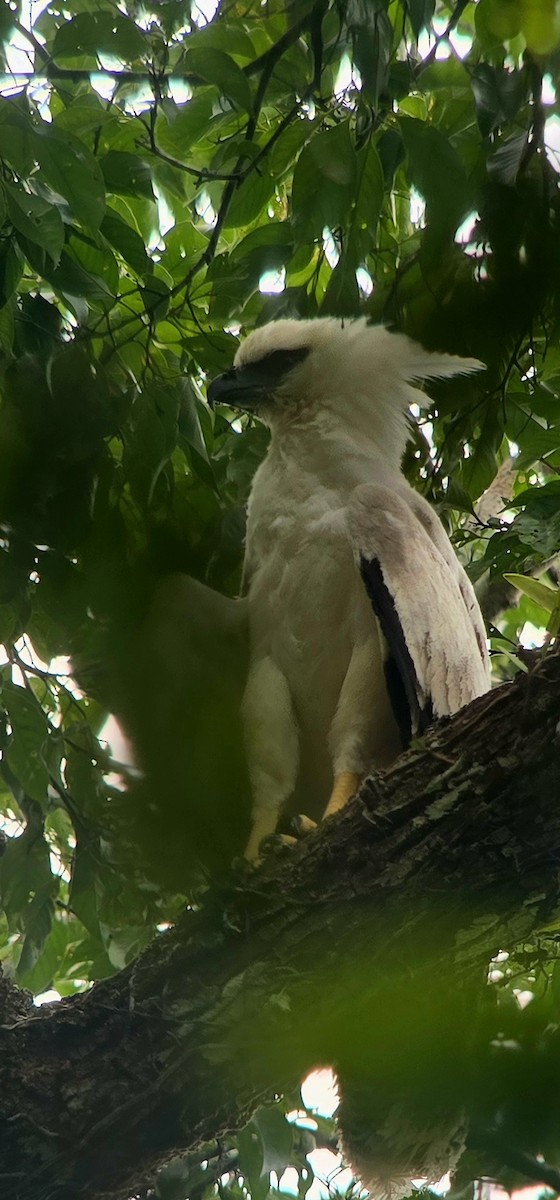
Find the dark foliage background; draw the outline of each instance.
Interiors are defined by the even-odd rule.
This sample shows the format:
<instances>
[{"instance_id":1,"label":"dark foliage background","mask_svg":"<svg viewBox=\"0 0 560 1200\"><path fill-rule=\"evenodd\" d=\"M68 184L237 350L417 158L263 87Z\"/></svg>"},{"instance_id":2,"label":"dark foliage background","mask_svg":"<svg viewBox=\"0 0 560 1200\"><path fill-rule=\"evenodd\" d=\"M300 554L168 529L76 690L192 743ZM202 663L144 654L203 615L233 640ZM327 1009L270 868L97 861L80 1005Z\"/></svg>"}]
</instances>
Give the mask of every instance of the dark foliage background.
<instances>
[{"instance_id":1,"label":"dark foliage background","mask_svg":"<svg viewBox=\"0 0 560 1200\"><path fill-rule=\"evenodd\" d=\"M555 88L560 51L560 16L554 0L389 0L220 0L214 13L186 0L13 3L0 7L3 48L0 106L0 637L6 651L0 671L0 798L6 842L1 864L0 957L24 987L67 995L125 965L201 886L188 848L198 844L177 750L183 721L199 748L190 791L220 790L230 771L236 795L216 837L216 862L225 862L243 843L246 799L238 728L221 708L225 680L234 699L240 676L236 651L169 593L154 611L154 588L172 572L185 572L230 597L239 587L245 503L252 475L266 448L266 432L257 422L210 412L204 401L205 380L230 364L241 334L279 315L364 315L408 332L427 346L477 356L487 364L486 375L427 395L405 464L410 478L435 503L488 607L498 679L525 668L515 649L526 622L555 634L559 609L554 567L560 539L560 188L560 118ZM530 1022L543 1029L558 1020L555 932L549 929L545 946L519 947L493 978L497 1004L519 1023L515 989L533 992ZM238 1142L243 1171L255 1198L268 1193L268 1170L295 1161L303 1195L313 1175L304 1157L307 1134L286 1123L280 1106ZM115 710L146 744L161 787L148 789L115 759L107 741L106 718ZM204 1179L186 1184L184 1163L160 1185L165 1200L203 1189ZM501 612L504 572L528 576ZM193 620L202 631L197 662L182 648ZM186 673L199 708L183 711L178 696Z\"/></svg>"}]
</instances>

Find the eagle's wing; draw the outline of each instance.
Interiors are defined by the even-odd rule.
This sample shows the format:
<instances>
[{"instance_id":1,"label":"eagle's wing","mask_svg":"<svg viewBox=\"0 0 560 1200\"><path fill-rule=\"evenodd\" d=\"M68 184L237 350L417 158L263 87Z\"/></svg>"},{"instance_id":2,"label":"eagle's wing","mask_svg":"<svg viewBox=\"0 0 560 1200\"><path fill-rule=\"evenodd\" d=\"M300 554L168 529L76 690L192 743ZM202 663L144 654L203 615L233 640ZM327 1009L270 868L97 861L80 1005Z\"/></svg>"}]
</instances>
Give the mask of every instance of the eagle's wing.
<instances>
[{"instance_id":1,"label":"eagle's wing","mask_svg":"<svg viewBox=\"0 0 560 1200\"><path fill-rule=\"evenodd\" d=\"M158 583L141 625L132 632L126 645L113 646L112 664L118 690L117 715L132 744L141 776L129 789L133 796L136 840L147 870L155 870L157 878L182 891L200 879L201 870L214 872L226 869L235 855L242 853L250 830L250 795L240 707L248 669L248 601L229 599L187 575L173 574Z\"/></svg>"},{"instance_id":2,"label":"eagle's wing","mask_svg":"<svg viewBox=\"0 0 560 1200\"><path fill-rule=\"evenodd\" d=\"M405 746L436 717L453 713L489 688L489 670L483 623L473 590L437 518L414 492L409 503L405 493L379 485L362 485L354 491L347 515L355 558L386 647L385 674L389 696Z\"/></svg>"}]
</instances>

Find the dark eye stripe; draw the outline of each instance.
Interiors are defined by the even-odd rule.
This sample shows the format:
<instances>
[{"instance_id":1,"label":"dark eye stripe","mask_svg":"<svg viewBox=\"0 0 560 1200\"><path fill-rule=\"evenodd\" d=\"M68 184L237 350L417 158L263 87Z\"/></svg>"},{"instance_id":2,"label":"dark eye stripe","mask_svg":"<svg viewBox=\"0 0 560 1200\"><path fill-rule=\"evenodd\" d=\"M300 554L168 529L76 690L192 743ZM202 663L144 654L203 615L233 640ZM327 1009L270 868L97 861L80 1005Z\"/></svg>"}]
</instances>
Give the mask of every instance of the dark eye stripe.
<instances>
[{"instance_id":1,"label":"dark eye stripe","mask_svg":"<svg viewBox=\"0 0 560 1200\"><path fill-rule=\"evenodd\" d=\"M246 367L257 368L262 381L270 381L271 384L280 379L292 369L307 358L310 348L303 347L298 349L286 350L277 350L247 364Z\"/></svg>"}]
</instances>

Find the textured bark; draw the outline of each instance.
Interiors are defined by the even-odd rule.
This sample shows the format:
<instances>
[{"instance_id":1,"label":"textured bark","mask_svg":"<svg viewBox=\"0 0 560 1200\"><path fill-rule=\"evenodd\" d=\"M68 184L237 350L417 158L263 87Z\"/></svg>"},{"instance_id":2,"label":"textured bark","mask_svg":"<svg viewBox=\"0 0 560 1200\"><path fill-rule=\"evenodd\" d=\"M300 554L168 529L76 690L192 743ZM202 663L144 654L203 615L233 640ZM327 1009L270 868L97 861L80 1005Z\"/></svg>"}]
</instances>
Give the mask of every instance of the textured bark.
<instances>
[{"instance_id":1,"label":"textured bark","mask_svg":"<svg viewBox=\"0 0 560 1200\"><path fill-rule=\"evenodd\" d=\"M469 1090L461 1059L449 1070L490 958L501 947L526 939L558 913L559 902L560 804L560 657L552 655L527 676L480 699L435 730L384 773L373 776L341 815L285 856L272 859L256 872L232 876L208 893L200 912L187 912L175 928L159 937L131 967L85 994L39 1010L28 1008L26 998L5 981L0 991L0 1189L4 1200L92 1200L100 1195L116 1200L138 1192L171 1153L194 1148L244 1124L257 1103L296 1084L313 1064L331 1062L366 1086L397 1100L407 1064L426 1090L426 1064L438 1090ZM426 1030L442 1015L442 1060L435 1060Z\"/></svg>"}]
</instances>

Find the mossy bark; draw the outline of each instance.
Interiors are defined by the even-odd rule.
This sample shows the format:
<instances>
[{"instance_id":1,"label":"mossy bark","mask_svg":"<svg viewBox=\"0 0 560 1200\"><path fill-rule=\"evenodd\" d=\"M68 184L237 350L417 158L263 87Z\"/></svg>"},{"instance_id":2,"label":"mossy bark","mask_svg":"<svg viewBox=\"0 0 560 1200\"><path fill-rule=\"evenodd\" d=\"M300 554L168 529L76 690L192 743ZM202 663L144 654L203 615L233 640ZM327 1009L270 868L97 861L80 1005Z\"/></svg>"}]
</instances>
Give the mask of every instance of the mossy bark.
<instances>
[{"instance_id":1,"label":"mossy bark","mask_svg":"<svg viewBox=\"0 0 560 1200\"><path fill-rule=\"evenodd\" d=\"M4 1200L70 1200L127 1197L153 1179L159 1164L174 1153L193 1149L244 1124L256 1105L295 1085L315 1063L333 1063L354 1094L372 1093L368 1129L377 1124L376 1104L385 1113L407 1093L409 1108L443 1097L448 1108L467 1105L473 1088L471 1044L477 1039L488 959L500 949L531 938L557 915L559 905L560 803L560 658L552 654L531 673L475 702L450 721L443 722L387 771L371 778L344 812L287 854L270 859L257 872L233 873L207 893L198 912L187 912L175 928L161 935L131 967L82 995L37 1010L6 980L0 990L0 1187Z\"/></svg>"}]
</instances>

